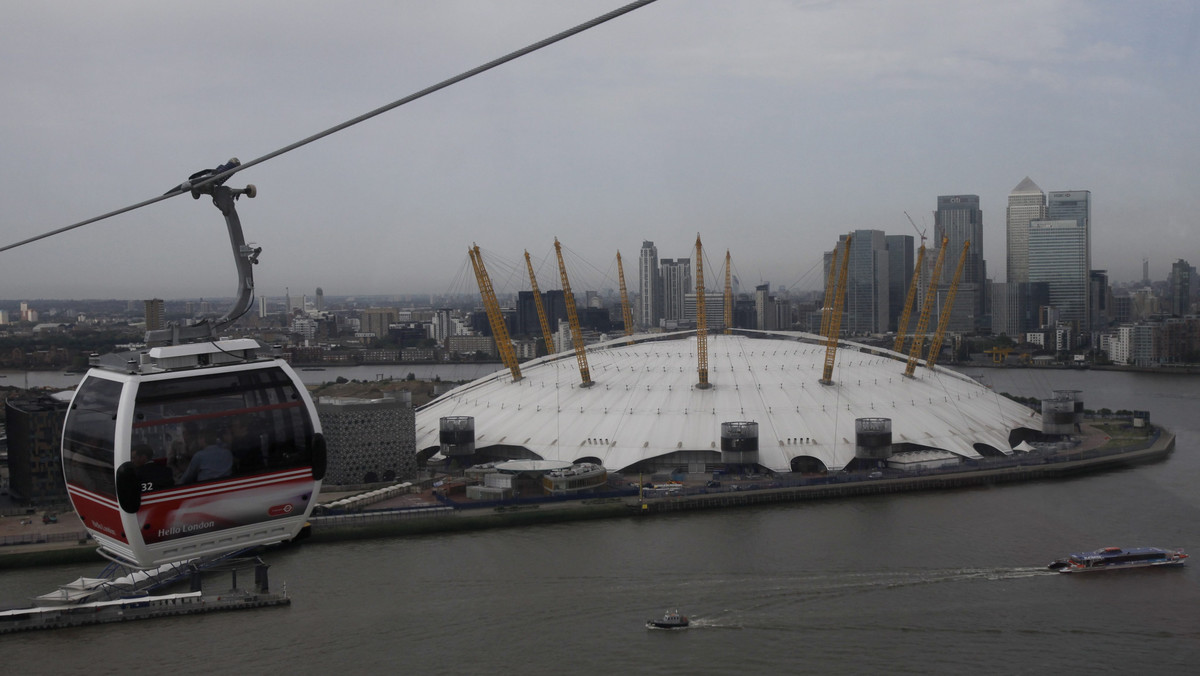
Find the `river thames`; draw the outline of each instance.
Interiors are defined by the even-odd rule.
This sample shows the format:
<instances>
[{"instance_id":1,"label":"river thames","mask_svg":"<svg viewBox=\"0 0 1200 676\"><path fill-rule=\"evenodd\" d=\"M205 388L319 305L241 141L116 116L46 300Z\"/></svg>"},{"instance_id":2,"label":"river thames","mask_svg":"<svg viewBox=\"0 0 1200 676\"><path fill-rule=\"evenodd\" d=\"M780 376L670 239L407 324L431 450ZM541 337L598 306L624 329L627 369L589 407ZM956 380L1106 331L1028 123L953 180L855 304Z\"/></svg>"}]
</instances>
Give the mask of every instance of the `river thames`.
<instances>
[{"instance_id":1,"label":"river thames","mask_svg":"<svg viewBox=\"0 0 1200 676\"><path fill-rule=\"evenodd\" d=\"M11 673L286 673L556 674L901 673L979 674L1119 672L1195 668L1200 651L1200 560L1180 569L1065 576L1046 571L1046 562L1070 552L1112 545L1181 547L1200 555L1200 458L1200 377L1090 371L966 369L997 390L1045 398L1054 389L1079 389L1087 408L1144 409L1178 435L1175 453L1165 462L1063 480L931 493L917 493L463 533L332 543L313 542L269 555L273 589L286 588L294 600L290 607L11 635L0 640ZM78 577L100 573L99 565L7 571L0 579L0 602L17 603ZM674 607L694 620L688 631L646 631L643 622Z\"/></svg>"}]
</instances>

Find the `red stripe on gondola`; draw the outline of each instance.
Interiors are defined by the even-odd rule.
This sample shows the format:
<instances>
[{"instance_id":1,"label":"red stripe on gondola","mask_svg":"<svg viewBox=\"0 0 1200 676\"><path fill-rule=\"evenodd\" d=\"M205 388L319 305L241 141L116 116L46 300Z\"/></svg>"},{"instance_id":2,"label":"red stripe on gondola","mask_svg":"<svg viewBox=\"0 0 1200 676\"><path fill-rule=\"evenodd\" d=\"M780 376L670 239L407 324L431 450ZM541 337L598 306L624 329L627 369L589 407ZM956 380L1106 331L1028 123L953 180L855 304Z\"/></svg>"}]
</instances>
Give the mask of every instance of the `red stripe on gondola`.
<instances>
[{"instance_id":1,"label":"red stripe on gondola","mask_svg":"<svg viewBox=\"0 0 1200 676\"><path fill-rule=\"evenodd\" d=\"M95 535L102 535L129 545L128 540L125 535L120 515L115 504L107 500L100 499L94 494L69 484L67 489L71 495L72 503L84 526Z\"/></svg>"},{"instance_id":2,"label":"red stripe on gondola","mask_svg":"<svg viewBox=\"0 0 1200 676\"><path fill-rule=\"evenodd\" d=\"M192 484L143 494L142 504L153 504L186 498L224 493L235 493L249 488L280 483L314 483L311 477L311 467L303 467L288 471L219 481Z\"/></svg>"},{"instance_id":3,"label":"red stripe on gondola","mask_svg":"<svg viewBox=\"0 0 1200 676\"><path fill-rule=\"evenodd\" d=\"M132 427L136 429L169 424L178 424L193 421L223 418L244 414L300 407L304 404L297 401L240 409L223 411L218 413L197 414L193 415L158 419L142 422L135 422Z\"/></svg>"}]
</instances>

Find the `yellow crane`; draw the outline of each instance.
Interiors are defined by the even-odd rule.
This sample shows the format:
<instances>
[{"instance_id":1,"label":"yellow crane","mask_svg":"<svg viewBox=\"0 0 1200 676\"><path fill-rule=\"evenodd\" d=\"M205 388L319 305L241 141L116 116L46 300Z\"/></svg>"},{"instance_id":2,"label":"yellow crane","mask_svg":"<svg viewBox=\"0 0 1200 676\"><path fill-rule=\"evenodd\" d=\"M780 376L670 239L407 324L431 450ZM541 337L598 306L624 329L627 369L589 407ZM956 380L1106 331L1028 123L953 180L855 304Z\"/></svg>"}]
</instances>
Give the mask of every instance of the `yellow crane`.
<instances>
[{"instance_id":1,"label":"yellow crane","mask_svg":"<svg viewBox=\"0 0 1200 676\"><path fill-rule=\"evenodd\" d=\"M590 375L583 338L573 295L571 291L568 277L561 251L561 245L556 237L554 244L562 283L562 287L574 349L581 377L581 387L589 387L593 385Z\"/></svg>"},{"instance_id":2,"label":"yellow crane","mask_svg":"<svg viewBox=\"0 0 1200 676\"><path fill-rule=\"evenodd\" d=\"M926 362L926 366L932 369L935 365L953 309L957 287L967 259L969 247L969 240L964 243L956 269L939 316L939 322L937 330L932 340Z\"/></svg>"},{"instance_id":3,"label":"yellow crane","mask_svg":"<svg viewBox=\"0 0 1200 676\"><path fill-rule=\"evenodd\" d=\"M622 307L622 316L624 324L624 331L626 336L632 336L634 331L632 310L628 298L627 290L621 257L619 250L617 253L617 261L619 280L620 295Z\"/></svg>"},{"instance_id":4,"label":"yellow crane","mask_svg":"<svg viewBox=\"0 0 1200 676\"><path fill-rule=\"evenodd\" d=\"M695 246L696 260L696 296L698 373L699 381L697 385L697 389L707 389L711 387L708 381L707 327L705 289L704 285L702 247L700 237L698 233Z\"/></svg>"},{"instance_id":5,"label":"yellow crane","mask_svg":"<svg viewBox=\"0 0 1200 676\"><path fill-rule=\"evenodd\" d=\"M840 332L840 327L847 276L849 252L853 236L848 234L843 245L843 254L836 285L833 291L833 306L829 321L828 332L826 339L826 352L822 378L819 382L824 385L832 385L832 374L835 362L838 339ZM836 261L836 247L832 259ZM826 298L829 301L829 293L827 289Z\"/></svg>"},{"instance_id":6,"label":"yellow crane","mask_svg":"<svg viewBox=\"0 0 1200 676\"><path fill-rule=\"evenodd\" d=\"M994 364L1003 364L1014 350L1014 348L1008 347L994 347L989 349L984 350L984 353L990 355Z\"/></svg>"},{"instance_id":7,"label":"yellow crane","mask_svg":"<svg viewBox=\"0 0 1200 676\"><path fill-rule=\"evenodd\" d=\"M471 260L494 338L503 363L511 372L514 382L521 380L522 376L511 341L490 280L483 262L479 247L476 245L469 249L469 256Z\"/></svg>"},{"instance_id":8,"label":"yellow crane","mask_svg":"<svg viewBox=\"0 0 1200 676\"><path fill-rule=\"evenodd\" d=\"M908 325L917 290L922 265L925 252L925 246L923 240L918 252L916 264L907 294L905 303L898 326L896 340L892 349L897 352L902 352Z\"/></svg>"},{"instance_id":9,"label":"yellow crane","mask_svg":"<svg viewBox=\"0 0 1200 676\"><path fill-rule=\"evenodd\" d=\"M731 274L731 258L730 253L727 249L725 265L724 313L724 334L731 334L733 319L733 300Z\"/></svg>"},{"instance_id":10,"label":"yellow crane","mask_svg":"<svg viewBox=\"0 0 1200 676\"><path fill-rule=\"evenodd\" d=\"M944 237L941 243L922 308L917 327L913 335L913 339L904 376L912 376L920 356L928 326L929 317L936 294L936 288L943 264L945 250L949 239Z\"/></svg>"},{"instance_id":11,"label":"yellow crane","mask_svg":"<svg viewBox=\"0 0 1200 676\"><path fill-rule=\"evenodd\" d=\"M542 298L528 251L526 250L524 254L531 285L535 306L543 336L546 352L548 354L552 354L556 351L554 345L552 332L546 314Z\"/></svg>"}]
</instances>

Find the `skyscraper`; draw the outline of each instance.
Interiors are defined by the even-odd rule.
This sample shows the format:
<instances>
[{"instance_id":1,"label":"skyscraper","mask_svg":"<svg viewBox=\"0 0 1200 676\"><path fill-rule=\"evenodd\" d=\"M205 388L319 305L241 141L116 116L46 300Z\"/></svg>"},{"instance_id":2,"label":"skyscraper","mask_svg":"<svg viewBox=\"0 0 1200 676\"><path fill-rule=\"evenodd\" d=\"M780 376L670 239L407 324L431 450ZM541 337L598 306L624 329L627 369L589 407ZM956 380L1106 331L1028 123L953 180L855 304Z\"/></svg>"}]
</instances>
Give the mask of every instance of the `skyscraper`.
<instances>
[{"instance_id":1,"label":"skyscraper","mask_svg":"<svg viewBox=\"0 0 1200 676\"><path fill-rule=\"evenodd\" d=\"M1046 194L1027 176L1017 185L1009 195L1006 217L1006 282L1011 283L1020 283L1029 282L1029 225L1031 221L1046 218Z\"/></svg>"},{"instance_id":2,"label":"skyscraper","mask_svg":"<svg viewBox=\"0 0 1200 676\"><path fill-rule=\"evenodd\" d=\"M662 318L668 321L681 321L685 319L685 298L692 290L692 283L690 259L686 258L678 259L662 259L659 263L659 267L662 284L663 301Z\"/></svg>"},{"instance_id":3,"label":"skyscraper","mask_svg":"<svg viewBox=\"0 0 1200 676\"><path fill-rule=\"evenodd\" d=\"M1072 191L1056 191L1049 193L1047 201L1046 219L1052 220L1075 219L1080 226L1086 230L1090 229L1090 191L1084 190L1076 190Z\"/></svg>"},{"instance_id":4,"label":"skyscraper","mask_svg":"<svg viewBox=\"0 0 1200 676\"><path fill-rule=\"evenodd\" d=\"M756 319L754 328L761 330L775 330L780 328L777 323L778 316L775 310L776 298L769 293L769 282L756 286L754 303Z\"/></svg>"},{"instance_id":5,"label":"skyscraper","mask_svg":"<svg viewBox=\"0 0 1200 676\"><path fill-rule=\"evenodd\" d=\"M1169 309L1171 315L1181 317L1190 313L1191 301L1191 273L1192 267L1186 260L1178 259L1172 266L1168 281Z\"/></svg>"},{"instance_id":6,"label":"skyscraper","mask_svg":"<svg viewBox=\"0 0 1200 676\"><path fill-rule=\"evenodd\" d=\"M1089 289L1089 313L1091 325L1091 331L1096 332L1104 329L1108 324L1110 320L1111 291L1106 270L1090 270L1089 275L1090 282Z\"/></svg>"},{"instance_id":7,"label":"skyscraper","mask_svg":"<svg viewBox=\"0 0 1200 676\"><path fill-rule=\"evenodd\" d=\"M1048 284L1044 282L1038 283L993 283L992 288L992 333L996 335L1004 334L1015 340L1023 340L1024 334L1038 328L1041 308L1049 305L1049 297Z\"/></svg>"},{"instance_id":8,"label":"skyscraper","mask_svg":"<svg viewBox=\"0 0 1200 676\"><path fill-rule=\"evenodd\" d=\"M532 290L518 292L517 307L516 327L513 333L518 336L531 336L542 337L542 331ZM561 289L550 289L541 292L543 309L552 332L557 327L559 320L567 318L565 295Z\"/></svg>"},{"instance_id":9,"label":"skyscraper","mask_svg":"<svg viewBox=\"0 0 1200 676\"><path fill-rule=\"evenodd\" d=\"M1082 251L1084 270L1082 274L1083 285L1082 301L1072 298L1071 305L1081 302L1085 313L1080 317L1071 317L1070 321L1077 321L1081 337L1087 336L1091 326L1091 305L1089 301L1091 260L1090 251L1090 232L1091 228L1090 207L1090 190L1073 190L1071 191L1053 191L1048 194L1046 219L1053 221L1070 219L1076 222L1077 228L1076 237L1083 240L1077 245L1082 247ZM1072 267L1071 271L1074 276L1079 272Z\"/></svg>"},{"instance_id":10,"label":"skyscraper","mask_svg":"<svg viewBox=\"0 0 1200 676\"><path fill-rule=\"evenodd\" d=\"M950 331L969 333L977 331L984 315L984 295L986 271L982 248L983 240L983 218L978 195L950 195L937 197L937 209L934 213L935 222L934 245L940 245L944 238L948 241L943 270L939 283L939 298L945 299L965 243L969 245L962 273L959 281L948 327Z\"/></svg>"},{"instance_id":11,"label":"skyscraper","mask_svg":"<svg viewBox=\"0 0 1200 676\"><path fill-rule=\"evenodd\" d=\"M1059 321L1071 323L1085 335L1090 327L1089 308L1090 267L1089 262L1087 228L1074 218L1053 220L1049 219L1031 221L1029 226L1028 247L1029 278L1031 282L1046 282L1049 288L1049 304L1056 310Z\"/></svg>"},{"instance_id":12,"label":"skyscraper","mask_svg":"<svg viewBox=\"0 0 1200 676\"><path fill-rule=\"evenodd\" d=\"M841 329L850 333L884 333L889 325L889 255L884 232L879 230L855 230L852 235L846 273L846 284ZM840 263L846 237L842 235L832 254ZM826 261L831 261L831 255L826 255ZM828 279L828 270L824 278Z\"/></svg>"},{"instance_id":13,"label":"skyscraper","mask_svg":"<svg viewBox=\"0 0 1200 676\"><path fill-rule=\"evenodd\" d=\"M661 279L659 272L657 249L652 241L644 241L639 256L639 301L637 305L637 314L636 323L640 326L646 328L657 327L662 316L661 304L662 300Z\"/></svg>"},{"instance_id":14,"label":"skyscraper","mask_svg":"<svg viewBox=\"0 0 1200 676\"><path fill-rule=\"evenodd\" d=\"M889 305L887 330L896 332L913 274L914 262L914 238L910 235L887 235L884 240L888 256L888 293Z\"/></svg>"},{"instance_id":15,"label":"skyscraper","mask_svg":"<svg viewBox=\"0 0 1200 676\"><path fill-rule=\"evenodd\" d=\"M160 330L164 327L164 301L161 299L144 300L146 331Z\"/></svg>"},{"instance_id":16,"label":"skyscraper","mask_svg":"<svg viewBox=\"0 0 1200 676\"><path fill-rule=\"evenodd\" d=\"M455 334L455 327L453 319L453 311L449 308L440 308L434 312L431 319L430 330L430 337L444 345L446 339Z\"/></svg>"},{"instance_id":17,"label":"skyscraper","mask_svg":"<svg viewBox=\"0 0 1200 676\"><path fill-rule=\"evenodd\" d=\"M398 321L399 314L398 310L391 308L376 307L364 309L361 313L361 328L362 332L373 334L376 339L383 339L388 337L388 327Z\"/></svg>"}]
</instances>

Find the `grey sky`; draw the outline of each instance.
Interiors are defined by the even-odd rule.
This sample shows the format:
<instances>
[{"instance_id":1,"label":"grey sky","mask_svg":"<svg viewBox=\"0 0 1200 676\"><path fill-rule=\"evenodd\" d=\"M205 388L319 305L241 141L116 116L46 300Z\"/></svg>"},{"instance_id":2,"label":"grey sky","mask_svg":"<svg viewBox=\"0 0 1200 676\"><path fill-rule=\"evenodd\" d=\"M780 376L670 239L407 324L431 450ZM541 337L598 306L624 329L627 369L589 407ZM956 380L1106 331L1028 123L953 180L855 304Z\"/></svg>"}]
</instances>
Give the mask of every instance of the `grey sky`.
<instances>
[{"instance_id":1,"label":"grey sky","mask_svg":"<svg viewBox=\"0 0 1200 676\"><path fill-rule=\"evenodd\" d=\"M544 289L558 286L550 260L555 235L572 254L573 290L616 285L614 255L621 251L629 284L636 285L636 256L643 239L655 240L661 257L688 257L698 231L707 247L706 273L715 277L728 247L741 282L819 288L820 255L844 232L861 227L913 235L903 211L930 225L938 194L975 193L981 197L989 275L1003 282L1005 198L1027 174L1045 190L1089 189L1093 198L1093 267L1108 269L1114 282L1140 278L1143 256L1157 279L1180 257L1200 263L1197 237L1200 88L1200 15L1193 1L1109 2L826 2L662 0L622 18L237 175L231 184L256 183L260 197L238 203L247 237L265 249L255 275L259 294L310 293L318 285L331 295L468 291L466 247L478 242L501 291L523 286L508 270L529 249ZM2 245L152 197L233 155L247 161L610 10L622 0L397 1L393 2L104 2L8 3L0 27L0 194ZM181 197L0 255L0 299L232 296L233 268L219 212L208 202Z\"/></svg>"}]
</instances>

